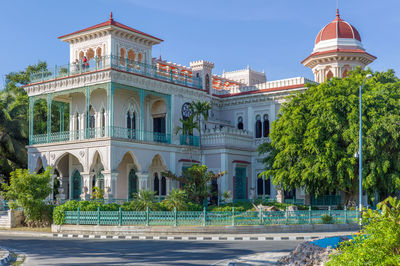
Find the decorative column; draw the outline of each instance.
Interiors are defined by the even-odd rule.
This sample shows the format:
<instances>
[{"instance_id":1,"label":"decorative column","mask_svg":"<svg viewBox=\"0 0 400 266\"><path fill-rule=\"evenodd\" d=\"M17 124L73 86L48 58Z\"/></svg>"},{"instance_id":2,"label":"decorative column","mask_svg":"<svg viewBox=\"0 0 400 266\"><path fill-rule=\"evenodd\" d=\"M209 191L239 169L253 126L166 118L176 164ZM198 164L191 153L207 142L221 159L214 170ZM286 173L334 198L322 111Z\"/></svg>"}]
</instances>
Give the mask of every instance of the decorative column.
<instances>
[{"instance_id":1,"label":"decorative column","mask_svg":"<svg viewBox=\"0 0 400 266\"><path fill-rule=\"evenodd\" d=\"M137 172L136 174L138 178L139 182L139 190L144 190L148 189L147 184L149 173L147 172Z\"/></svg>"},{"instance_id":2,"label":"decorative column","mask_svg":"<svg viewBox=\"0 0 400 266\"><path fill-rule=\"evenodd\" d=\"M89 200L91 195L92 189L91 178L90 173L81 173L82 180L83 182L81 198L83 200Z\"/></svg>"},{"instance_id":3,"label":"decorative column","mask_svg":"<svg viewBox=\"0 0 400 266\"><path fill-rule=\"evenodd\" d=\"M29 145L32 145L33 143L33 113L35 100L34 96L30 97L29 98Z\"/></svg>"},{"instance_id":4,"label":"decorative column","mask_svg":"<svg viewBox=\"0 0 400 266\"><path fill-rule=\"evenodd\" d=\"M84 115L85 119L85 138L89 138L89 122L90 112L89 114L90 106L90 90L87 86L85 89L85 109L86 111Z\"/></svg>"},{"instance_id":5,"label":"decorative column","mask_svg":"<svg viewBox=\"0 0 400 266\"><path fill-rule=\"evenodd\" d=\"M142 140L144 139L145 129L144 121L145 121L144 109L146 93L142 88L139 93L140 97L140 122L139 126L140 132L140 140Z\"/></svg>"},{"instance_id":6,"label":"decorative column","mask_svg":"<svg viewBox=\"0 0 400 266\"><path fill-rule=\"evenodd\" d=\"M50 92L48 95L47 93L47 143L50 143L51 137L51 114L52 96Z\"/></svg>"},{"instance_id":7,"label":"decorative column","mask_svg":"<svg viewBox=\"0 0 400 266\"><path fill-rule=\"evenodd\" d=\"M168 135L167 138L167 143L171 143L172 142L171 138L172 139L171 120L171 113L172 115L171 108L171 95L167 95L166 97L167 109L167 120L166 131ZM201 131L201 128L200 129Z\"/></svg>"},{"instance_id":8,"label":"decorative column","mask_svg":"<svg viewBox=\"0 0 400 266\"><path fill-rule=\"evenodd\" d=\"M107 108L107 120L106 118L108 125L107 124L108 129L108 136L111 137L113 136L113 131L114 107L114 97L115 87L113 82L111 82L107 84L107 101L108 99Z\"/></svg>"},{"instance_id":9,"label":"decorative column","mask_svg":"<svg viewBox=\"0 0 400 266\"><path fill-rule=\"evenodd\" d=\"M104 199L110 200L111 199L115 198L117 193L117 180L118 172L104 171L102 171L102 172L104 179Z\"/></svg>"},{"instance_id":10,"label":"decorative column","mask_svg":"<svg viewBox=\"0 0 400 266\"><path fill-rule=\"evenodd\" d=\"M64 103L59 103L58 107L59 105L60 121L60 132L63 132L64 130Z\"/></svg>"}]
</instances>

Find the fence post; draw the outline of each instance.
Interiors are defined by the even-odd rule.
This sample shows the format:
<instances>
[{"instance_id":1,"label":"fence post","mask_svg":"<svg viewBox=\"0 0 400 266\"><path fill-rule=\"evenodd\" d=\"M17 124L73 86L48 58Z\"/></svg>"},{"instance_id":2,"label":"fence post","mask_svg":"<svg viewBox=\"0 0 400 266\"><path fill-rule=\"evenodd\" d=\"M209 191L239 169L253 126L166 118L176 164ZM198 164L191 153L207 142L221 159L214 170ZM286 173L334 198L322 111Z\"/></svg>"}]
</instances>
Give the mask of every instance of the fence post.
<instances>
[{"instance_id":1,"label":"fence post","mask_svg":"<svg viewBox=\"0 0 400 266\"><path fill-rule=\"evenodd\" d=\"M175 206L174 208L174 225L176 228L177 224L177 210Z\"/></svg>"},{"instance_id":2,"label":"fence post","mask_svg":"<svg viewBox=\"0 0 400 266\"><path fill-rule=\"evenodd\" d=\"M149 207L147 207L146 212L146 226L149 226Z\"/></svg>"},{"instance_id":3,"label":"fence post","mask_svg":"<svg viewBox=\"0 0 400 266\"><path fill-rule=\"evenodd\" d=\"M287 206L286 208L286 212L285 210L286 214L286 223L285 223L287 226L288 222L288 217L289 219L288 215L289 217L288 208Z\"/></svg>"},{"instance_id":4,"label":"fence post","mask_svg":"<svg viewBox=\"0 0 400 266\"><path fill-rule=\"evenodd\" d=\"M235 211L233 206L232 209L232 226L235 226Z\"/></svg>"},{"instance_id":5,"label":"fence post","mask_svg":"<svg viewBox=\"0 0 400 266\"><path fill-rule=\"evenodd\" d=\"M260 225L263 225L263 216L262 209L261 206L259 212L260 210Z\"/></svg>"},{"instance_id":6,"label":"fence post","mask_svg":"<svg viewBox=\"0 0 400 266\"><path fill-rule=\"evenodd\" d=\"M119 226L122 226L122 209L120 206L119 211Z\"/></svg>"},{"instance_id":7,"label":"fence post","mask_svg":"<svg viewBox=\"0 0 400 266\"><path fill-rule=\"evenodd\" d=\"M311 206L309 206L309 224L312 224L312 213Z\"/></svg>"},{"instance_id":8,"label":"fence post","mask_svg":"<svg viewBox=\"0 0 400 266\"><path fill-rule=\"evenodd\" d=\"M206 226L206 207L204 207L203 210L203 226Z\"/></svg>"},{"instance_id":9,"label":"fence post","mask_svg":"<svg viewBox=\"0 0 400 266\"><path fill-rule=\"evenodd\" d=\"M328 209L328 215L331 216L331 206L329 206Z\"/></svg>"},{"instance_id":10,"label":"fence post","mask_svg":"<svg viewBox=\"0 0 400 266\"><path fill-rule=\"evenodd\" d=\"M97 210L97 224L99 227L100 223L100 207L98 207Z\"/></svg>"},{"instance_id":11,"label":"fence post","mask_svg":"<svg viewBox=\"0 0 400 266\"><path fill-rule=\"evenodd\" d=\"M359 215L358 206L356 206L356 215L357 223L359 220Z\"/></svg>"},{"instance_id":12,"label":"fence post","mask_svg":"<svg viewBox=\"0 0 400 266\"><path fill-rule=\"evenodd\" d=\"M78 207L77 213L78 211L77 218L77 225L81 224L80 223L80 208Z\"/></svg>"},{"instance_id":13,"label":"fence post","mask_svg":"<svg viewBox=\"0 0 400 266\"><path fill-rule=\"evenodd\" d=\"M347 206L345 206L344 209L345 223L346 225L347 223Z\"/></svg>"}]
</instances>

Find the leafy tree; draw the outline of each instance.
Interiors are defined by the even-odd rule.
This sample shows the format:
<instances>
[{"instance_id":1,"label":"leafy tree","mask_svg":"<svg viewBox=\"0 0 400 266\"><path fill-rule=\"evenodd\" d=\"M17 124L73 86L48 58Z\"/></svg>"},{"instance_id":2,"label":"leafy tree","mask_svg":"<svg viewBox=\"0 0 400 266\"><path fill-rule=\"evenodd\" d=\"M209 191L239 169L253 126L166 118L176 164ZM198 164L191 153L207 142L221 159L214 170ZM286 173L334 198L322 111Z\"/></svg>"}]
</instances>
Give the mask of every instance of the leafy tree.
<instances>
[{"instance_id":1,"label":"leafy tree","mask_svg":"<svg viewBox=\"0 0 400 266\"><path fill-rule=\"evenodd\" d=\"M51 178L51 170L49 167L41 174L35 174L37 173L30 174L28 169L18 169L12 172L10 178L10 185L3 183L2 186L3 191L2 194L5 199L12 200L16 207L22 207L27 221L41 221L43 218L43 211L45 207L44 199L53 191L50 184Z\"/></svg>"},{"instance_id":2,"label":"leafy tree","mask_svg":"<svg viewBox=\"0 0 400 266\"><path fill-rule=\"evenodd\" d=\"M359 235L354 237L352 241L343 242L339 248L339 252L331 255L332 260L327 263L327 265L400 265L400 201L395 198L390 197L377 205L378 211L374 211L370 210L362 216L369 222L362 230Z\"/></svg>"},{"instance_id":3,"label":"leafy tree","mask_svg":"<svg viewBox=\"0 0 400 266\"><path fill-rule=\"evenodd\" d=\"M359 109L358 98L359 88L369 70L365 71L357 68L345 79L334 78L321 84L309 85L306 91L289 97L282 107L278 119L273 123L270 137L272 142L260 145L259 152L266 155L263 161L267 170L263 174L272 178L274 185L279 185L288 190L297 187L304 187L308 193L318 196L330 191L344 191L346 203L355 198L358 191L358 159L354 156L358 149ZM368 191L371 196L378 190L381 198L394 193L400 188L400 117L400 83L393 70L385 72L375 72L372 79L368 80L365 85L362 98L363 104L362 124L363 128L363 189Z\"/></svg>"},{"instance_id":4,"label":"leafy tree","mask_svg":"<svg viewBox=\"0 0 400 266\"><path fill-rule=\"evenodd\" d=\"M195 164L186 171L183 171L182 176L177 176L169 171L162 174L165 176L173 180L176 180L185 184L184 189L188 196L189 200L197 203L202 204L204 200L211 196L211 189L209 184L212 180L216 180L225 174L225 172L215 174L212 172L207 172L208 169L206 165L201 165Z\"/></svg>"}]
</instances>

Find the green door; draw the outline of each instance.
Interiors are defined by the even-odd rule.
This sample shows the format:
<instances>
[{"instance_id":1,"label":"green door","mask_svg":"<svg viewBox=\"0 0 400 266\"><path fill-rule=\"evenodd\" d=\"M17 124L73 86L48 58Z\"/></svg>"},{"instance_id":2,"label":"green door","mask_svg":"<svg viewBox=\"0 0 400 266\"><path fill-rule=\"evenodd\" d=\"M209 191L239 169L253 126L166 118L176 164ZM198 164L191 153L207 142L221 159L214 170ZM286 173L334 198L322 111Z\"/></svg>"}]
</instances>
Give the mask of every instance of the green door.
<instances>
[{"instance_id":1,"label":"green door","mask_svg":"<svg viewBox=\"0 0 400 266\"><path fill-rule=\"evenodd\" d=\"M138 182L135 169L131 169L129 173L128 180L128 199L130 199L132 198L134 193L137 193L137 182Z\"/></svg>"},{"instance_id":2,"label":"green door","mask_svg":"<svg viewBox=\"0 0 400 266\"><path fill-rule=\"evenodd\" d=\"M235 167L235 185L234 183L235 199L241 200L239 199L246 199L246 193L247 189L246 184L246 168L241 167L237 167L236 169Z\"/></svg>"},{"instance_id":3,"label":"green door","mask_svg":"<svg viewBox=\"0 0 400 266\"><path fill-rule=\"evenodd\" d=\"M81 182L81 177L79 171L75 170L72 177L72 188L73 186L72 193L72 199L79 199L81 194L82 189Z\"/></svg>"}]
</instances>

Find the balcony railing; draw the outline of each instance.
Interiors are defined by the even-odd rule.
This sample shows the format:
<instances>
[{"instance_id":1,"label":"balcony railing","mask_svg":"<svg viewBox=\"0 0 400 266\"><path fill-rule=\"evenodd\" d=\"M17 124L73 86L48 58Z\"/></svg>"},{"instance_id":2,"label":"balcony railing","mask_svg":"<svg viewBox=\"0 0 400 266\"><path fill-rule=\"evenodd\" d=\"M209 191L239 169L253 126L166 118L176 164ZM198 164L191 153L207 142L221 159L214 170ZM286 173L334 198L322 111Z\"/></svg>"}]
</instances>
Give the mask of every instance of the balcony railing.
<instances>
[{"instance_id":1,"label":"balcony railing","mask_svg":"<svg viewBox=\"0 0 400 266\"><path fill-rule=\"evenodd\" d=\"M102 127L100 128L89 128L82 130L75 131L53 132L50 134L40 134L32 135L30 139L30 145L50 143L73 141L77 140L92 139L106 137L110 135L111 137L136 141L156 143L164 143L171 144L171 135L169 134L156 132L137 130L125 128L117 127Z\"/></svg>"},{"instance_id":2,"label":"balcony railing","mask_svg":"<svg viewBox=\"0 0 400 266\"><path fill-rule=\"evenodd\" d=\"M61 66L57 66L38 72L30 73L30 82L33 83L67 77L94 71L110 68L126 71L126 72L138 74L156 79L200 89L202 89L202 82L200 77L192 77L180 71L172 69L168 70L162 68L155 64L153 65L127 59L111 55L111 56L96 57L89 60L86 63L81 60L74 63Z\"/></svg>"},{"instance_id":3,"label":"balcony railing","mask_svg":"<svg viewBox=\"0 0 400 266\"><path fill-rule=\"evenodd\" d=\"M200 146L200 140L199 136L185 135L180 135L180 145L184 145L195 146Z\"/></svg>"}]
</instances>

